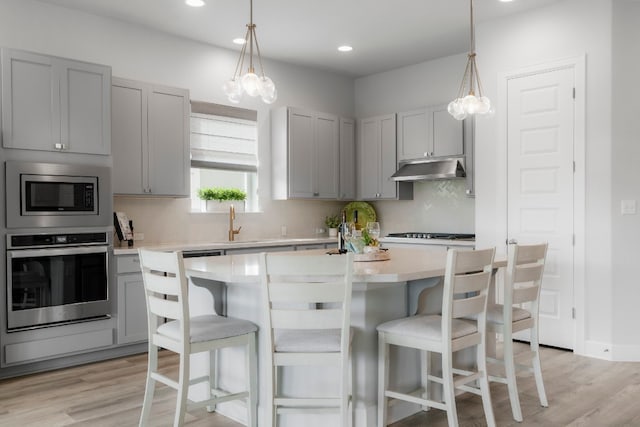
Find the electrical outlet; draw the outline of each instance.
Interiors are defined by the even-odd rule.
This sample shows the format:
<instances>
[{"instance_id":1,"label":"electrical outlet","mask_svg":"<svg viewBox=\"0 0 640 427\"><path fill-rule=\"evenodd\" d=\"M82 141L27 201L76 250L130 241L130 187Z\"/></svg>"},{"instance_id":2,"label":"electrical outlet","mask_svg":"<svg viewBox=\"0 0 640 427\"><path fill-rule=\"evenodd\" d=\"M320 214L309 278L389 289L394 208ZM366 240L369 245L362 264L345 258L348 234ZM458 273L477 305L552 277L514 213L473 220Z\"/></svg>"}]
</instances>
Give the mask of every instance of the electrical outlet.
<instances>
[{"instance_id":1,"label":"electrical outlet","mask_svg":"<svg viewBox=\"0 0 640 427\"><path fill-rule=\"evenodd\" d=\"M134 232L134 237L133 235L134 241L139 241L144 240L144 233Z\"/></svg>"},{"instance_id":2,"label":"electrical outlet","mask_svg":"<svg viewBox=\"0 0 640 427\"><path fill-rule=\"evenodd\" d=\"M624 215L631 215L636 214L637 210L637 205L636 200L622 200L621 203L621 214Z\"/></svg>"}]
</instances>

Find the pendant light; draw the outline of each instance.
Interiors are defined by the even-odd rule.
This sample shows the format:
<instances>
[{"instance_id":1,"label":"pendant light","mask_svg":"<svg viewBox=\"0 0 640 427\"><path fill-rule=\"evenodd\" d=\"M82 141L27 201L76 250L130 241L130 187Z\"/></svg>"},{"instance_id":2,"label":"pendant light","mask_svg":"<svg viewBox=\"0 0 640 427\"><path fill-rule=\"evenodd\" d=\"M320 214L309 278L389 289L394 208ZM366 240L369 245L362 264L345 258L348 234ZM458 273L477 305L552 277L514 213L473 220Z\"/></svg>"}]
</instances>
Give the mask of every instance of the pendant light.
<instances>
[{"instance_id":1,"label":"pendant light","mask_svg":"<svg viewBox=\"0 0 640 427\"><path fill-rule=\"evenodd\" d=\"M476 63L475 40L475 31L473 9L473 0L470 0L470 49L466 66L462 81L456 98L448 104L448 111L456 120L462 120L471 115L482 115L493 112L490 100L482 94L482 88Z\"/></svg>"},{"instance_id":2,"label":"pendant light","mask_svg":"<svg viewBox=\"0 0 640 427\"><path fill-rule=\"evenodd\" d=\"M223 85L223 89L230 102L235 103L239 103L244 93L252 97L260 95L263 101L268 104L273 103L277 98L277 92L273 81L265 75L256 33L256 26L253 22L253 0L250 0L250 22L246 25L247 29L245 37L245 42L241 50L233 77ZM257 59L260 66L260 75L256 74L253 62L254 56L254 50L257 55ZM247 46L249 46L248 59L247 73L241 74L244 68L245 58L247 55Z\"/></svg>"}]
</instances>

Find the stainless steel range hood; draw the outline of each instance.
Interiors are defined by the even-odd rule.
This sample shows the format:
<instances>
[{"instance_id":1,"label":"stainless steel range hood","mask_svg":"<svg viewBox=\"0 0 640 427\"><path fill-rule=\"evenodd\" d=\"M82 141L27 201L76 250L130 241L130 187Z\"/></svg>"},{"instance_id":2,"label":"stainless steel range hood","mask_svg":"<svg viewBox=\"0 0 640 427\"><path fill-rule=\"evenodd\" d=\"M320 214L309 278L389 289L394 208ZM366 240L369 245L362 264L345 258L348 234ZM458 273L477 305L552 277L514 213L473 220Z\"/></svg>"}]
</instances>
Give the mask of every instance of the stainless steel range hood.
<instances>
[{"instance_id":1,"label":"stainless steel range hood","mask_svg":"<svg viewBox=\"0 0 640 427\"><path fill-rule=\"evenodd\" d=\"M433 180L454 179L466 177L464 157L452 157L449 158L421 159L401 162L398 171L390 177L395 181L414 181Z\"/></svg>"}]
</instances>

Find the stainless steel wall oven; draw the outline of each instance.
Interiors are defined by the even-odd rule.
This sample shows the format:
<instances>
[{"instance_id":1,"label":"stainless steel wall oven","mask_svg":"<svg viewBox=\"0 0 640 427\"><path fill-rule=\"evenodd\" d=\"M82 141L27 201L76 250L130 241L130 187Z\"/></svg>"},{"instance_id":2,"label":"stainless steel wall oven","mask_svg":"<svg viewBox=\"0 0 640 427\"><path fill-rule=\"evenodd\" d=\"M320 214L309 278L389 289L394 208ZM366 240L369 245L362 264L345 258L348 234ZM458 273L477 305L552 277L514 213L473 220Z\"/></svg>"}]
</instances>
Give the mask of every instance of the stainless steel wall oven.
<instances>
[{"instance_id":1,"label":"stainless steel wall oven","mask_svg":"<svg viewBox=\"0 0 640 427\"><path fill-rule=\"evenodd\" d=\"M111 312L109 289L109 254L111 246L111 232L66 232L31 234L7 234L7 325L9 331L48 326L56 324L108 317Z\"/></svg>"}]
</instances>

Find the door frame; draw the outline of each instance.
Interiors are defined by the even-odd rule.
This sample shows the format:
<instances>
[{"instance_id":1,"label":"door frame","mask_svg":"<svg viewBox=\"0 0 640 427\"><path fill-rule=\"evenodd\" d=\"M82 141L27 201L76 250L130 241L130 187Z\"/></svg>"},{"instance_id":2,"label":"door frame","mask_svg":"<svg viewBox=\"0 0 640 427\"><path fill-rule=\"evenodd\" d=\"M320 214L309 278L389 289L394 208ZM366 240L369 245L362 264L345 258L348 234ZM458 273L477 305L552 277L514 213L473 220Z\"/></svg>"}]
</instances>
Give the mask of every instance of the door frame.
<instances>
[{"instance_id":1,"label":"door frame","mask_svg":"<svg viewBox=\"0 0 640 427\"><path fill-rule=\"evenodd\" d=\"M586 191L586 86L586 55L582 55L521 68L498 74L498 99L502 112L497 114L498 137L497 152L498 156L497 173L498 181L497 196L498 212L502 212L504 226L495 243L506 251L508 210L507 187L507 130L508 118L506 113L507 107L508 84L509 80L552 71L569 68L574 70L575 95L574 110L574 144L573 148L574 168L574 179L573 186L574 198L573 213L574 235L574 306L575 310L574 343L574 353L585 355L585 328L586 322L585 309L585 227L586 205L585 199Z\"/></svg>"}]
</instances>

